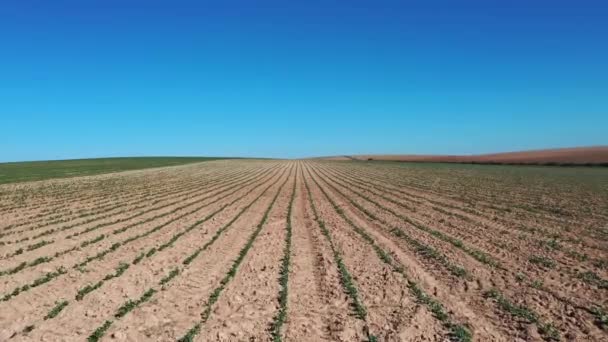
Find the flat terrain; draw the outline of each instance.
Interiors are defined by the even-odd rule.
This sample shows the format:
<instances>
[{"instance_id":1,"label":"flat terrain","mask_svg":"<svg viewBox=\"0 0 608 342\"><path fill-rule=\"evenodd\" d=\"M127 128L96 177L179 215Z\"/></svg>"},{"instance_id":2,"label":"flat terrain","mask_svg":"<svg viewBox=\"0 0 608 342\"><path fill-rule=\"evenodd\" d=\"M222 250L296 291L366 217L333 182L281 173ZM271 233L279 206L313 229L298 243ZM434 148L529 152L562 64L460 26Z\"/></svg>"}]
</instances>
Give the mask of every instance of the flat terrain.
<instances>
[{"instance_id":1,"label":"flat terrain","mask_svg":"<svg viewBox=\"0 0 608 342\"><path fill-rule=\"evenodd\" d=\"M71 178L0 185L0 341L266 341L270 340L305 341L606 341L608 325L608 168L507 166L336 161L220 160L177 166Z\"/></svg>"},{"instance_id":2,"label":"flat terrain","mask_svg":"<svg viewBox=\"0 0 608 342\"><path fill-rule=\"evenodd\" d=\"M29 181L42 180L54 178L60 178L99 174L123 171L185 164L190 163L221 159L223 158L203 157L127 157L125 158L108 158L86 159L64 160L21 162L0 163L0 184Z\"/></svg>"},{"instance_id":3,"label":"flat terrain","mask_svg":"<svg viewBox=\"0 0 608 342\"><path fill-rule=\"evenodd\" d=\"M328 157L323 159L336 160L394 161L409 162L434 162L457 163L500 164L522 164L545 165L601 165L608 166L608 146L598 146L596 147L586 147L554 149L513 152L489 154L477 155L364 155L344 156Z\"/></svg>"}]
</instances>

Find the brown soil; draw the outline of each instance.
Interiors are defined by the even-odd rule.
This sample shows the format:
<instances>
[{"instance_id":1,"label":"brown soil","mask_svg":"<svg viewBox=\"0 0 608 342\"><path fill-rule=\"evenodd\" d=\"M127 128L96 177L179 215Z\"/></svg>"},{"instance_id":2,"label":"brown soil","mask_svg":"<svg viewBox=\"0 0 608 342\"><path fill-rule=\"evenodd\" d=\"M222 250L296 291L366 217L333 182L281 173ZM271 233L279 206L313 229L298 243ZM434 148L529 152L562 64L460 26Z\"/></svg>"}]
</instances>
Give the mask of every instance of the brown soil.
<instances>
[{"instance_id":1,"label":"brown soil","mask_svg":"<svg viewBox=\"0 0 608 342\"><path fill-rule=\"evenodd\" d=\"M545 164L566 165L608 164L608 146L597 146L595 147L587 147L555 149L524 151L500 153L477 155L363 155L345 156L327 157L321 159L334 160L349 160L386 161L417 162L436 162L459 163L500 164L537 164L541 165Z\"/></svg>"},{"instance_id":2,"label":"brown soil","mask_svg":"<svg viewBox=\"0 0 608 342\"><path fill-rule=\"evenodd\" d=\"M605 191L608 178L601 168L593 171L594 182L586 183L584 175L574 179L534 174L524 177L463 168L450 170L385 163L357 163L322 161L277 161L231 160L78 178L0 186L0 293L0 341L51 341L62 340L173 341L188 335L197 341L366 341L467 341L606 340L608 325L608 196ZM559 150L484 156L486 161L575 163L601 160L602 149L587 149L587 159L578 159L579 150Z\"/></svg>"}]
</instances>

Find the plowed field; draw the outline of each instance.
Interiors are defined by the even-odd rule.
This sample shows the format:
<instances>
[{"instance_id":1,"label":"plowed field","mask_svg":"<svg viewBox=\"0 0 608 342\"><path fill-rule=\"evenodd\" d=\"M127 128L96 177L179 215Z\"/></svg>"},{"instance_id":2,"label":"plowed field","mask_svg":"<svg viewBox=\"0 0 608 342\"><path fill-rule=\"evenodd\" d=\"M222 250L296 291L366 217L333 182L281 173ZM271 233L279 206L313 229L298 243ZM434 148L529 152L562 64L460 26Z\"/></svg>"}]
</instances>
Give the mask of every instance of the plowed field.
<instances>
[{"instance_id":1,"label":"plowed field","mask_svg":"<svg viewBox=\"0 0 608 342\"><path fill-rule=\"evenodd\" d=\"M347 161L218 160L195 164L91 176L2 185L0 189L0 341L447 341L608 340L608 170L604 168L575 168L383 163Z\"/></svg>"}]
</instances>

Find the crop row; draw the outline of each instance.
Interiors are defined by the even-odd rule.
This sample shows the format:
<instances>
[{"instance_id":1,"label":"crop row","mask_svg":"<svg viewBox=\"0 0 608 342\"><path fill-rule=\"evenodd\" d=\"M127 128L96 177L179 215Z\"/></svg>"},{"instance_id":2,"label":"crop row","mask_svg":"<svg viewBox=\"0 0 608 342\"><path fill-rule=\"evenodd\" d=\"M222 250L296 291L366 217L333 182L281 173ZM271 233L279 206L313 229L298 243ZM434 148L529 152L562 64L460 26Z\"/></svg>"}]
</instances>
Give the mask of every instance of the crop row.
<instances>
[{"instance_id":1,"label":"crop row","mask_svg":"<svg viewBox=\"0 0 608 342\"><path fill-rule=\"evenodd\" d=\"M324 221L319 217L318 212L314 203L309 185L305 177L302 178L307 192L308 203L311 208L314 220L331 248L333 256L337 266L342 286L351 299L353 307L356 317L364 322L365 326L365 332L371 342L378 339L370 332L369 325L367 321L367 310L361 299L359 297L357 287L347 267L344 263L340 252L336 247L332 237L331 233L327 228Z\"/></svg>"},{"instance_id":2,"label":"crop row","mask_svg":"<svg viewBox=\"0 0 608 342\"><path fill-rule=\"evenodd\" d=\"M539 332L547 339L552 339L556 336L559 336L559 332L555 329L553 327L552 323L542 323L539 318L538 318L531 322L537 324ZM597 317L595 313L604 310L599 307L591 307L584 310L589 312ZM532 282L529 286L539 289L542 289L542 283L540 286ZM334 187L333 187L335 191L341 194L345 198L350 199ZM502 302L508 301L505 296L501 294ZM508 307L504 305L500 305L499 307L504 310ZM531 312L531 309L525 309ZM510 312L510 309L505 311Z\"/></svg>"},{"instance_id":3,"label":"crop row","mask_svg":"<svg viewBox=\"0 0 608 342\"><path fill-rule=\"evenodd\" d=\"M155 227L147 231L131 237L121 242L114 243L113 245L106 249L97 253L96 255L87 257L86 259L76 264L72 267L76 269L86 266L90 262L104 258L107 255L116 251L120 248L134 241L147 236L161 229L171 222L168 222ZM201 220L190 226L183 231L178 233L177 237L181 236L212 217L227 207L231 205L245 196L244 195L235 199ZM177 239L175 235L169 241L164 248L169 245ZM153 253L148 252L147 256L151 256L157 250L155 249ZM265 183L262 183L253 188L254 189L263 185ZM54 278L66 272L55 275ZM19 293L23 291L18 291L15 295ZM45 260L41 262L49 262ZM14 296L10 296L7 300ZM45 281L46 282L51 281L49 280Z\"/></svg>"},{"instance_id":4,"label":"crop row","mask_svg":"<svg viewBox=\"0 0 608 342\"><path fill-rule=\"evenodd\" d=\"M446 328L451 332L450 336L453 340L462 341L470 341L472 338L471 332L464 326L454 322L442 304L427 294L412 280L406 275L404 267L376 242L374 238L370 235L361 227L356 224L346 215L344 211L329 195L311 174L310 170L308 170L309 176L337 214L374 250L380 260L385 263L402 276L407 281L407 287L412 295L422 304L426 305L436 318L443 323Z\"/></svg>"},{"instance_id":5,"label":"crop row","mask_svg":"<svg viewBox=\"0 0 608 342\"><path fill-rule=\"evenodd\" d=\"M214 201L197 207L170 220L155 228L163 227L182 218L194 213L227 197L241 190L241 187L250 185L248 183L256 182L255 180L247 181L234 185L221 191L205 197L198 201L199 202L214 197ZM173 210L139 222L134 223L122 228L114 230L112 234L116 235L124 232L128 229L147 223L159 218L167 216L196 203L184 205ZM14 274L26 268L36 266L42 262L33 263L35 262L23 262L15 267L0 271L0 276L7 274ZM61 252L57 252L52 256L44 257L44 262L49 262L57 257L78 249L79 248L75 246ZM102 234L102 235L92 240L86 241L81 244L81 248L100 241L106 236ZM237 189L220 197L215 197L219 194L233 189L237 187Z\"/></svg>"},{"instance_id":6,"label":"crop row","mask_svg":"<svg viewBox=\"0 0 608 342\"><path fill-rule=\"evenodd\" d=\"M406 230L400 227L391 226L388 222L376 215L375 215L338 189L326 180L323 180L326 184L350 203L361 212L372 220L377 222L388 228L389 232L398 237L406 241L410 245L422 256L428 259L431 259L445 267L449 272L458 277L466 277L469 273L463 266L456 265L449 261L445 255L434 248L425 244L406 233ZM382 209L387 209L378 203L370 199L364 195L351 189L350 191L354 193L358 196L367 200Z\"/></svg>"},{"instance_id":7,"label":"crop row","mask_svg":"<svg viewBox=\"0 0 608 342\"><path fill-rule=\"evenodd\" d=\"M124 207L124 203L119 203L109 208L96 208L96 210L90 213L87 213L85 217L90 214L99 215L87 220L69 225L66 225L42 232L32 237L25 237L12 242L4 242L7 243L14 243L37 238L58 231L63 231L113 216L123 213L141 209L147 206L156 204L159 201L145 196L138 202L132 203L133 207L129 208L124 208ZM54 224L71 222L75 218L64 218L62 219L48 222L20 231L15 231L10 233L18 233L20 232L37 230ZM172 192L167 193L162 193L158 196L166 199L194 193L201 189L184 188L190 191L179 193L179 190L175 196ZM123 208L124 209L118 212L110 212L117 208ZM140 204L145 203L145 206Z\"/></svg>"},{"instance_id":8,"label":"crop row","mask_svg":"<svg viewBox=\"0 0 608 342\"><path fill-rule=\"evenodd\" d=\"M123 207L127 203L137 198L148 198L152 197L148 188L139 193L138 191L123 187L120 189L121 195L108 191L101 192L95 195L95 202L87 202L87 196L71 196L70 201L65 203L63 207L57 206L42 211L27 217L22 218L22 222L14 223L4 227L0 230L7 231L11 230L10 235L27 230L14 231L14 229L20 227L28 225L36 225L27 229L28 230L36 229L53 224L64 223L77 218L84 218L95 215L100 212L109 211L114 209ZM171 193L179 188L187 189L192 186L196 186L194 184L179 184L171 188L156 189L158 193ZM79 203L79 209L72 208L74 203ZM95 209L87 211L89 206ZM0 237L7 235L7 233L2 233ZM71 215L74 217L66 217L66 215ZM202 180L197 183L203 183Z\"/></svg>"},{"instance_id":9,"label":"crop row","mask_svg":"<svg viewBox=\"0 0 608 342\"><path fill-rule=\"evenodd\" d=\"M247 177L240 177L224 183L216 187L206 190L206 193L222 188L222 190L208 195L172 209L171 211L156 215L146 219L143 221L130 224L118 229L114 230L112 234L118 234L139 225L144 224L169 215L186 208L202 202L211 198L218 199L222 199L231 194L216 198L216 196L230 190L244 186L243 184L248 184L256 179L259 174L263 174L263 172L259 172ZM130 217L117 220L110 223L105 223L90 227L84 230L67 236L68 239L96 230L100 228L129 220L157 210L165 208L175 204L184 202L184 198L177 201L166 204L160 207L152 208ZM201 208L200 206L193 211L197 211ZM189 198L194 198L199 196L193 196Z\"/></svg>"},{"instance_id":10,"label":"crop row","mask_svg":"<svg viewBox=\"0 0 608 342\"><path fill-rule=\"evenodd\" d=\"M284 179L286 180L280 185L279 189L266 209L263 216L253 232L250 236L244 247L240 250L236 260L234 260L231 267L226 274L221 280L218 286L213 290L208 299L200 316L200 321L197 323L181 338L177 341L192 341L195 336L199 334L202 326L209 318L211 313L212 307L218 300L222 292L230 281L235 277L239 267L265 224L269 214L277 199L281 191L288 179Z\"/></svg>"},{"instance_id":11,"label":"crop row","mask_svg":"<svg viewBox=\"0 0 608 342\"><path fill-rule=\"evenodd\" d=\"M355 193L382 209L411 223L418 228L428 232L434 236L443 240L464 251L480 262L499 268L505 271L507 270L485 253L471 248L464 245L461 240L452 237L439 231L430 230L425 226L391 210L372 200L368 197L359 193L352 189L354 187L362 188L347 182L350 186L351 191ZM561 267L558 270L563 273L569 274L575 279L579 279L591 285L595 286L599 289L608 289L608 281L602 278L592 271L580 272L573 271L567 268ZM556 268L556 263L551 259L544 256L533 255L528 258L531 263L536 264L544 268ZM375 193L371 190L365 189L386 200L392 203L399 205L400 203L380 194ZM537 289L546 290L537 283L533 282L529 285ZM590 308L584 311L590 312ZM334 182L339 183L335 178Z\"/></svg>"},{"instance_id":12,"label":"crop row","mask_svg":"<svg viewBox=\"0 0 608 342\"><path fill-rule=\"evenodd\" d=\"M166 172L160 172L141 174L137 176L131 175L124 177L115 177L99 179L87 179L81 182L63 182L56 184L36 184L29 188L19 187L14 188L9 194L13 195L9 203L13 205L9 207L4 206L0 209L0 213L6 214L8 210L13 210L21 208L26 208L30 211L43 207L42 212L51 212L49 206L53 205L55 209L61 209L61 206L68 207L71 202L77 197L83 201L100 198L105 199L109 197L117 188L124 189L128 188L134 191L141 191L148 193L155 188L151 183L156 181L160 178L164 184L171 182L175 179L180 182L184 179L178 176L185 172L177 173L174 169L171 173L172 177ZM192 173L192 169L187 172L191 179L201 175L204 177L210 173L217 172L223 168L215 166L211 167L199 168L196 173ZM27 197L34 203L24 203L24 205L14 205L24 201L22 200ZM93 190L93 194L85 195Z\"/></svg>"},{"instance_id":13,"label":"crop row","mask_svg":"<svg viewBox=\"0 0 608 342\"><path fill-rule=\"evenodd\" d=\"M89 204L96 210L91 210L87 212L82 212L86 209L83 208L76 211L72 209L74 203L85 203L87 200L87 196L83 196L77 193L78 196L69 196L65 203L68 213L76 213L78 218L83 218L94 215L101 212L105 212L122 207L128 202L138 198L141 199L151 200L159 197L166 196L181 192L188 189L196 188L210 181L206 179L184 184L177 184L171 187L155 188L156 195L151 195L150 186L145 186L143 191L136 190L131 187L120 186L120 196L117 196L116 189L110 189L93 195L96 201ZM35 229L53 224L64 223L75 218L63 218L66 213L62 212L62 207L54 207L50 212L54 215L48 216L46 211L41 212L27 218L22 222L5 227L1 230L10 230L25 225L34 223L36 218L44 219L45 223L37 225ZM108 196L113 194L115 196Z\"/></svg>"},{"instance_id":14,"label":"crop row","mask_svg":"<svg viewBox=\"0 0 608 342\"><path fill-rule=\"evenodd\" d=\"M520 203L531 200L530 195L517 197L516 202L510 202L506 205L496 203L499 199L504 201L507 194L503 191L501 197L484 198L490 203L480 202L475 202L479 206L483 206L485 209L498 210L509 213L515 208L523 209L531 213L537 212L533 210L530 205ZM366 170L367 178L382 179L386 182L397 184L400 188L407 187L412 187L427 194L431 193L442 198L447 194L447 187L441 187L441 192L434 191L427 186L416 188L411 182L405 183L402 181L395 181L395 177L391 177L385 172L374 172ZM469 203L474 195L475 190L480 188L478 185L471 187L467 187L466 199L460 197L459 200ZM543 227L537 225L533 230L547 234L551 234L556 233L544 229ZM473 211L465 206L457 208L460 210L468 211L477 215L482 215L477 211ZM543 220L548 220L552 218L544 216L535 216L534 221ZM515 225L515 228L524 230L527 227ZM550 225L554 226L557 221L550 220ZM516 215L517 219L521 219L524 215ZM442 206L446 206L446 202L440 202ZM565 226L563 231L567 231L569 226ZM495 193L500 191L496 190L489 193ZM411 180L410 176L405 179ZM504 222L503 218L498 219ZM525 190L530 191L530 187ZM491 213L489 217L494 217ZM411 192L409 195L414 196ZM431 200L429 199L425 197L426 200Z\"/></svg>"},{"instance_id":15,"label":"crop row","mask_svg":"<svg viewBox=\"0 0 608 342\"><path fill-rule=\"evenodd\" d=\"M523 234L540 235L540 238L549 238L549 244L557 238L564 242L571 242L575 244L583 243L583 241L577 238L569 238L564 236L555 230L551 231L535 224L533 228L529 223L524 224L516 222L512 219L507 220L502 216L497 216L493 214L486 214L470 208L465 205L457 206L448 203L435 200L398 189L391 188L390 191L397 192L408 197L408 201L415 201L420 205L427 201L430 205L429 208L443 214L474 224L483 224L457 212L460 211L466 212L479 219L484 219L488 222L499 223L512 227L515 229L500 229L501 235L512 235L516 230ZM564 248L563 252L567 255L580 261L586 259L586 255L570 250ZM367 182L365 186L373 188L378 190L378 186ZM542 240L537 240L537 245L541 246L545 245ZM409 197L413 197L423 200L421 201L413 200ZM412 208L407 206L407 210L416 211ZM452 209L451 211L446 210L441 207ZM497 246L502 248L504 246L497 244ZM359 179L354 181L362 183ZM340 173L341 178L345 173ZM387 187L383 190L389 190ZM400 205L405 206L402 202Z\"/></svg>"},{"instance_id":16,"label":"crop row","mask_svg":"<svg viewBox=\"0 0 608 342\"><path fill-rule=\"evenodd\" d=\"M268 191L276 182L276 181L270 185L258 196L238 213L234 219L217 231L213 238L204 245L201 250L197 250L182 261L185 268L204 250L213 244L226 229L252 205ZM126 302L118 309L114 315L115 320L123 317L129 312L142 303L148 300L159 290L153 287L145 292L140 298L134 301L130 300ZM107 320L91 334L88 339L89 342L94 342L99 340L111 326L113 322L112 320ZM245 252L242 250L230 271L231 277L236 274L236 270L253 242L251 237L244 249L246 248ZM169 274L158 282L159 288L165 286L180 273L183 273L183 269L174 268ZM269 208L271 208L287 179L280 185L280 186ZM265 222L270 209L268 209L264 216L263 221ZM256 238L260 229L259 225L254 233ZM282 174L277 180L282 177Z\"/></svg>"},{"instance_id":17,"label":"crop row","mask_svg":"<svg viewBox=\"0 0 608 342\"><path fill-rule=\"evenodd\" d=\"M586 254L569 250L562 246L557 242L554 236L550 241L541 241L537 240L531 247L537 246L552 252L559 250L569 257L574 259L580 263L589 259L592 265L597 268L602 268L602 263L600 259L592 260L586 257ZM501 268L497 261L491 259L486 253L466 247L461 241L439 231L429 231L429 233L463 250L480 262ZM581 272L569 269L569 267L559 266L558 272L569 274L574 278L585 282L600 289L608 289L608 280L604 279L596 273L591 271ZM529 261L544 268L556 268L557 264L551 258L535 255L530 255ZM367 190L384 199L396 205L401 205L400 203L380 194ZM419 229L428 230L425 226L413 221L414 225L418 224ZM432 207L440 212L447 214L446 212L436 207ZM502 234L506 233L506 230L501 230ZM478 229L475 234L480 235ZM502 249L505 246L497 246Z\"/></svg>"},{"instance_id":18,"label":"crop row","mask_svg":"<svg viewBox=\"0 0 608 342\"><path fill-rule=\"evenodd\" d=\"M288 289L291 256L292 234L292 221L291 217L292 213L293 205L295 198L297 179L298 174L296 169L293 186L287 212L285 230L286 230L285 243L279 274L279 282L280 288L278 300L279 304L279 310L274 319L271 329L271 334L274 342L279 342L282 340L281 333L281 329L286 319L287 313Z\"/></svg>"},{"instance_id":19,"label":"crop row","mask_svg":"<svg viewBox=\"0 0 608 342\"><path fill-rule=\"evenodd\" d=\"M352 189L353 185L349 190L361 198L382 210L389 213L412 226L441 240L449 243L472 257L476 260L489 266L501 268L500 263L484 252L474 248L465 245L463 241L455 238L443 232L429 227L409 217L403 215L385 206L365 195ZM326 184L349 200L351 203L355 203L352 199L345 195L332 185L326 181ZM334 179L331 180L339 184L341 183ZM374 216L378 221L379 217ZM392 201L396 204L400 202Z\"/></svg>"},{"instance_id":20,"label":"crop row","mask_svg":"<svg viewBox=\"0 0 608 342\"><path fill-rule=\"evenodd\" d=\"M119 212L106 213L100 212L97 214L103 214L84 221L47 230L30 237L23 238L13 242L19 242L46 236L56 232L60 232L72 229L80 226L124 213L128 213L154 205L160 201L150 201L144 198L140 202L134 203L135 207L127 208ZM175 194L163 194L160 196L167 196L162 200L166 200L177 197L177 200L166 204L148 209L126 218L98 225L101 226L119 223L145 214L152 211L162 209L181 202L186 199L197 197L202 189L197 188L195 189L190 189L186 193L182 192ZM221 178L205 183L203 187L220 183L225 179L231 179L220 176ZM250 175L245 173L244 176L233 178L227 183L232 183ZM216 189L219 187L211 188L210 189Z\"/></svg>"},{"instance_id":21,"label":"crop row","mask_svg":"<svg viewBox=\"0 0 608 342\"><path fill-rule=\"evenodd\" d=\"M174 242L180 237L206 222L212 218L224 209L233 205L244 197L240 197L224 205L219 209L194 223L183 231L176 234L158 248L154 247L150 249L147 253L141 253L130 263L121 262L113 273L108 274L99 281L85 286L77 291L75 298L78 301L82 300L85 296L98 289L106 282L122 275L133 265L140 263L144 258L152 256L166 248L171 247ZM224 232L247 210L267 192L283 175L284 171L254 199L248 204L228 223L220 228L206 244L184 259L183 264L186 266L204 250L213 244L220 236ZM116 318L120 318L135 307L143 302L142 298L147 300L148 296L145 294L141 298L135 301L128 301L118 309ZM164 286L181 272L180 268L175 267L168 275L160 280L159 286ZM110 326L107 321L91 335L90 339L100 338L103 334ZM28 331L33 330L34 325L26 327ZM266 182L262 182L253 189L261 186ZM113 247L118 247L118 245L113 245Z\"/></svg>"}]
</instances>

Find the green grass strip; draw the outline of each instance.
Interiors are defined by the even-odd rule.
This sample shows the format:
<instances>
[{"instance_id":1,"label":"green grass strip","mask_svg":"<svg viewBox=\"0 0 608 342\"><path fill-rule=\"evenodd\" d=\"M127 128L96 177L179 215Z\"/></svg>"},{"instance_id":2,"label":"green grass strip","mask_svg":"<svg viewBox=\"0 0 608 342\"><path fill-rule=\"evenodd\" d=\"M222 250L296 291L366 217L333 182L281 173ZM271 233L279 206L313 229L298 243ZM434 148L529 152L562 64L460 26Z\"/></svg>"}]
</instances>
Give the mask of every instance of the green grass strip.
<instances>
[{"instance_id":1,"label":"green grass strip","mask_svg":"<svg viewBox=\"0 0 608 342\"><path fill-rule=\"evenodd\" d=\"M55 307L50 310L44 318L44 320L52 319L53 318L57 316L69 303L69 302L64 300L57 303Z\"/></svg>"},{"instance_id":2,"label":"green grass strip","mask_svg":"<svg viewBox=\"0 0 608 342\"><path fill-rule=\"evenodd\" d=\"M91 240L88 240L81 243L80 247L83 248L91 244L97 243L98 242L104 239L105 239L106 235L102 234L101 235Z\"/></svg>"},{"instance_id":3,"label":"green grass strip","mask_svg":"<svg viewBox=\"0 0 608 342\"><path fill-rule=\"evenodd\" d=\"M141 297L134 301L132 300L128 300L118 309L114 315L115 318L121 318L125 316L129 312L133 310L134 308L147 301L158 291L153 288L149 288Z\"/></svg>"},{"instance_id":4,"label":"green grass strip","mask_svg":"<svg viewBox=\"0 0 608 342\"><path fill-rule=\"evenodd\" d=\"M31 284L27 284L16 288L11 292L3 296L1 300L3 301L7 301L13 297L14 297L33 288L41 285L48 282L57 277L68 272L64 267L60 267L55 271L47 273L43 276L34 280Z\"/></svg>"},{"instance_id":5,"label":"green grass strip","mask_svg":"<svg viewBox=\"0 0 608 342\"><path fill-rule=\"evenodd\" d=\"M159 283L161 286L166 284L169 282L180 273L180 270L178 268L174 268L168 275L161 279L161 280Z\"/></svg>"},{"instance_id":6,"label":"green grass strip","mask_svg":"<svg viewBox=\"0 0 608 342\"><path fill-rule=\"evenodd\" d=\"M96 342L100 340L108 329L109 329L113 322L114 321L108 320L106 320L103 324L94 331L87 339L88 342Z\"/></svg>"},{"instance_id":7,"label":"green grass strip","mask_svg":"<svg viewBox=\"0 0 608 342\"><path fill-rule=\"evenodd\" d=\"M99 281L93 285L89 284L78 290L77 295L76 293L75 299L78 301L82 300L86 295L102 286L104 282L117 277L121 276L130 266L129 264L121 262L116 268L114 273L109 274L104 277L103 280Z\"/></svg>"},{"instance_id":8,"label":"green grass strip","mask_svg":"<svg viewBox=\"0 0 608 342\"><path fill-rule=\"evenodd\" d=\"M558 330L554 327L552 323L545 323L540 320L539 315L530 309L522 305L518 305L513 303L508 299L497 289L492 289L484 293L484 296L495 300L498 305L503 311L507 312L513 316L526 320L527 322L536 324L539 332L546 340L560 340L560 335Z\"/></svg>"},{"instance_id":9,"label":"green grass strip","mask_svg":"<svg viewBox=\"0 0 608 342\"><path fill-rule=\"evenodd\" d=\"M50 244L54 242L53 240L43 240L31 245L28 245L26 248L27 251L32 251L36 249L40 248L46 245Z\"/></svg>"},{"instance_id":10,"label":"green grass strip","mask_svg":"<svg viewBox=\"0 0 608 342\"><path fill-rule=\"evenodd\" d=\"M532 255L529 259L530 262L544 267L547 268L555 268L556 264L553 260L547 257L536 255Z\"/></svg>"},{"instance_id":11,"label":"green grass strip","mask_svg":"<svg viewBox=\"0 0 608 342\"><path fill-rule=\"evenodd\" d=\"M606 280L602 278L596 273L592 271L587 271L585 272L579 272L576 274L577 278L578 278L587 283L593 285L597 286L600 289L608 289L608 280Z\"/></svg>"},{"instance_id":12,"label":"green grass strip","mask_svg":"<svg viewBox=\"0 0 608 342\"><path fill-rule=\"evenodd\" d=\"M281 288L279 294L279 305L280 307L278 312L274 319L271 329L271 334L274 342L278 342L282 341L281 332L281 328L285 321L287 314L288 290L289 273L291 256L292 232L292 222L291 218L293 205L295 197L297 178L297 172L295 177L290 200L287 212L286 223L286 230L284 254L281 264L279 282Z\"/></svg>"},{"instance_id":13,"label":"green grass strip","mask_svg":"<svg viewBox=\"0 0 608 342\"><path fill-rule=\"evenodd\" d=\"M594 315L595 319L595 324L599 327L604 330L608 330L608 314L603 308L595 306L590 309L590 312Z\"/></svg>"}]
</instances>

